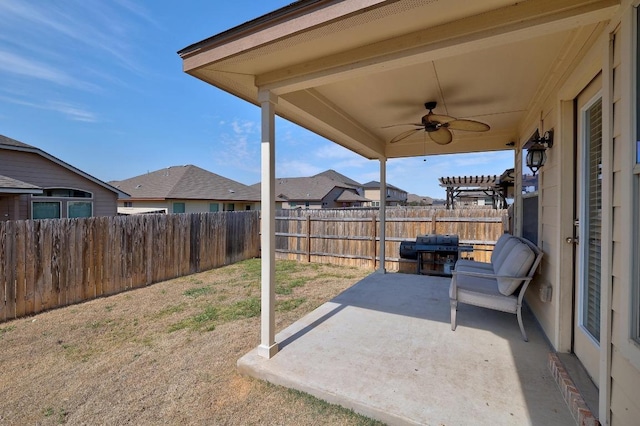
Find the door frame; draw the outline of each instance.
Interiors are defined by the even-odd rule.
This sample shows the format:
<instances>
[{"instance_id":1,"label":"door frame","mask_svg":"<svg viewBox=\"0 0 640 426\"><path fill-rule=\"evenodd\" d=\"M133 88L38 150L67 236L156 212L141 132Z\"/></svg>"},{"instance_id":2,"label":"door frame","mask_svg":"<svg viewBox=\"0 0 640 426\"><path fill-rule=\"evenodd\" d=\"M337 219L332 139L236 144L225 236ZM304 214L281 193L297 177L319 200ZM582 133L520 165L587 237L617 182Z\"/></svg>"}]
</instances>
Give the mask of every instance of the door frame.
<instances>
[{"instance_id":1,"label":"door frame","mask_svg":"<svg viewBox=\"0 0 640 426\"><path fill-rule=\"evenodd\" d=\"M577 139L577 106L574 101L593 78L602 72L602 114L603 148L602 168L603 178L602 187L603 193L602 204L610 208L602 209L601 293L600 371L599 408L601 420L608 421L610 405L611 385L611 336L610 327L612 319L611 305L612 291L612 272L613 190L613 140L614 136L613 123L613 73L614 53L613 40L608 31L616 31L616 28L607 28L599 40L576 67L558 93L558 132L556 133L559 144L553 150L559 149L561 166L559 174L558 211L559 231L555 239L558 249L558 262L554 275L557 284L554 289L558 294L555 308L556 332L553 342L555 349L559 352L570 352L573 345L572 339L573 323L573 270L562 265L573 265L573 248L565 242L566 237L573 235L573 174L573 160L575 153L574 143ZM623 34L616 33L624 41Z\"/></svg>"},{"instance_id":2,"label":"door frame","mask_svg":"<svg viewBox=\"0 0 640 426\"><path fill-rule=\"evenodd\" d=\"M578 289L585 290L587 251L586 238L588 234L587 226L587 199L590 198L586 165L589 161L587 148L591 141L586 140L587 133L586 113L595 104L600 101L602 105L601 139L602 151L604 151L605 142L603 84L603 77L599 73L574 100L574 114L576 130L574 137L573 219L579 219L579 225L573 227L573 237L579 236L580 241L576 244L570 244L573 250L572 305L572 321L571 350L582 364L598 388L602 382L600 372L601 362L602 339L598 340L581 324L585 311L584 293L578 293ZM602 211L600 221L601 230L604 226L604 216L607 206L604 202L604 155L602 161L602 167L603 179L601 193ZM602 273L603 255L601 248L599 263L601 274L600 287L606 281ZM602 328L602 304L604 297L601 290L600 297L600 328ZM578 102L581 96L586 96L582 105ZM578 352L578 342L582 347L580 356ZM580 336L576 342L578 332Z\"/></svg>"}]
</instances>

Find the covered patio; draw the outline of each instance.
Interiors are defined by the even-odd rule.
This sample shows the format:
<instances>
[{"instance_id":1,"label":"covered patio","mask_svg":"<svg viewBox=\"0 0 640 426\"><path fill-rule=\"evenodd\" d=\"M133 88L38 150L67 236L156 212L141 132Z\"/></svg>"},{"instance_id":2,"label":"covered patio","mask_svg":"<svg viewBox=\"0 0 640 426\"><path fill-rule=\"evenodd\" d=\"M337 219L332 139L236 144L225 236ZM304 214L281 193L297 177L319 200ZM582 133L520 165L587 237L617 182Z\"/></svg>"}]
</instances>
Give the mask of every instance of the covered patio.
<instances>
[{"instance_id":1,"label":"covered patio","mask_svg":"<svg viewBox=\"0 0 640 426\"><path fill-rule=\"evenodd\" d=\"M390 424L458 425L471 423L479 425L567 425L575 422L548 367L549 345L529 311L525 315L525 326L529 335L529 343L522 340L515 316L467 305L459 306L457 331L451 331L449 320L449 278L410 275L374 273L279 333L276 338L280 346L279 354L268 361L253 350L238 361L240 372L281 385L300 390Z\"/></svg>"},{"instance_id":2,"label":"covered patio","mask_svg":"<svg viewBox=\"0 0 640 426\"><path fill-rule=\"evenodd\" d=\"M330 401L342 395L340 402L392 421L468 423L468 419L496 423L566 424L566 419L540 418L562 402L557 393L545 388L547 341L554 352L576 354L597 394L601 423L632 417L640 408L632 402L640 383L640 326L630 321L638 316L623 302L640 291L629 286L632 271L612 255L615 237L621 253L636 250L630 230L640 228L633 219L631 169L640 176L640 156L635 148L635 72L633 68L638 0L591 0L381 1L302 0L180 50L184 72L261 107L262 130L262 325L260 346L240 363L242 368L268 380L301 387ZM513 234L524 236L526 219L536 218L531 235L545 255L525 298L543 332L531 339L545 347L538 358L534 344L519 341L513 317L464 307L457 332L451 333L442 309L446 309L446 285L436 293L439 281L415 277L386 276L385 208L379 209L379 273L322 308L316 315L276 336L275 323L275 114L380 164L380 200L386 197L387 160L405 157L510 150L514 153ZM524 153L529 143L546 144L548 158L540 173L532 203L524 203ZM415 278L426 284L405 292L395 287ZM589 143L597 153L591 167L581 149ZM602 235L587 240L575 238L590 231L602 226ZM593 245L596 254L590 259L577 241ZM577 273L585 263L594 269L593 277ZM395 405L391 404L393 389L406 389ZM624 320L612 322L613 302ZM508 400L483 400L485 391L495 399L507 394ZM540 410L544 394L554 400ZM620 290L613 298L614 274ZM416 394L415 406L402 404ZM613 336L622 352L612 350ZM368 383L364 372L376 370ZM587 294L595 301L586 309ZM587 176L596 183L587 188ZM275 374L290 362L285 373ZM591 332L583 326L592 320ZM492 363L502 368L482 368ZM498 418L506 413L516 419ZM556 135L542 140L539 135ZM430 417L430 410L442 410Z\"/></svg>"}]
</instances>

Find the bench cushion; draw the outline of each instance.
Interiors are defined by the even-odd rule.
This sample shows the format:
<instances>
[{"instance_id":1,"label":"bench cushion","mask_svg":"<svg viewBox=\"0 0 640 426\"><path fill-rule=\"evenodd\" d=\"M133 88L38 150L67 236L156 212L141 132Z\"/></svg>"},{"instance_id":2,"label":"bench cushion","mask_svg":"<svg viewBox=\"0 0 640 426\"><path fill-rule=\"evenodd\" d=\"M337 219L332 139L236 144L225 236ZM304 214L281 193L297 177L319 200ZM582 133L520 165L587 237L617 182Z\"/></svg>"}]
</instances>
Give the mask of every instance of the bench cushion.
<instances>
[{"instance_id":1,"label":"bench cushion","mask_svg":"<svg viewBox=\"0 0 640 426\"><path fill-rule=\"evenodd\" d=\"M493 268L494 274L498 275L498 271L504 262L506 258L511 252L511 251L516 245L521 243L518 238L511 236L505 241L501 249L496 256L492 256L491 261Z\"/></svg>"},{"instance_id":2,"label":"bench cushion","mask_svg":"<svg viewBox=\"0 0 640 426\"><path fill-rule=\"evenodd\" d=\"M491 262L482 262L465 259L459 259L456 263L455 268L458 270L463 270L489 273L496 274L497 270L504 260L513 246L519 242L518 239L508 234L503 234L497 241L491 255Z\"/></svg>"},{"instance_id":3,"label":"bench cushion","mask_svg":"<svg viewBox=\"0 0 640 426\"><path fill-rule=\"evenodd\" d=\"M516 239L516 243L511 246L506 256L495 272L497 276L520 277L526 277L535 259L535 254L528 245ZM499 292L505 296L509 296L515 292L518 287L522 284L523 280L516 280L501 278L497 278Z\"/></svg>"},{"instance_id":4,"label":"bench cushion","mask_svg":"<svg viewBox=\"0 0 640 426\"><path fill-rule=\"evenodd\" d=\"M505 233L500 236L496 242L493 250L491 254L491 263L495 263L498 259L498 257L504 248L504 247L508 240L513 238L514 237L509 234Z\"/></svg>"},{"instance_id":5,"label":"bench cushion","mask_svg":"<svg viewBox=\"0 0 640 426\"><path fill-rule=\"evenodd\" d=\"M517 307L517 298L514 296L505 296L498 291L496 280L462 275L457 275L456 280L456 287L457 295L450 294L450 297L460 302L497 310L514 313ZM453 293L453 286L451 286L450 293Z\"/></svg>"}]
</instances>

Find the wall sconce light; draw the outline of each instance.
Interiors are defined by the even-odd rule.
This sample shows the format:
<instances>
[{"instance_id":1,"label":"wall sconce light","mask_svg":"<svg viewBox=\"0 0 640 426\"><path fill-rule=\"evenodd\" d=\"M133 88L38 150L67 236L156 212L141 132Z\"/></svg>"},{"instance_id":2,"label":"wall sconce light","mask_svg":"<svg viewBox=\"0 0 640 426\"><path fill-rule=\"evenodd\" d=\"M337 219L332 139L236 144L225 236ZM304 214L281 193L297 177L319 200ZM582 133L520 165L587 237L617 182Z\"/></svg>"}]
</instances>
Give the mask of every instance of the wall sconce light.
<instances>
[{"instance_id":1,"label":"wall sconce light","mask_svg":"<svg viewBox=\"0 0 640 426\"><path fill-rule=\"evenodd\" d=\"M528 140L527 145L529 146L526 157L526 164L535 176L537 172L546 162L546 149L553 147L553 130L550 130L544 133L544 134L541 138L537 129L533 136Z\"/></svg>"}]
</instances>

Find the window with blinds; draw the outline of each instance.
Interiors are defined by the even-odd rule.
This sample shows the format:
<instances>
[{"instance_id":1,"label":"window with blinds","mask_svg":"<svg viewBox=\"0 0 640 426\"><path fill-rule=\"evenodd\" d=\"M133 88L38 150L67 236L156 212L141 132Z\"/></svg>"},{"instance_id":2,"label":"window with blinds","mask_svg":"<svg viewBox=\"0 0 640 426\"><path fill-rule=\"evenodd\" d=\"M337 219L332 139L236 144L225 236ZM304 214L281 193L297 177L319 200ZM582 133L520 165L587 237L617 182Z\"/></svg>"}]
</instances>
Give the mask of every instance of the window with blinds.
<instances>
[{"instance_id":1,"label":"window with blinds","mask_svg":"<svg viewBox=\"0 0 640 426\"><path fill-rule=\"evenodd\" d=\"M584 277L582 320L582 325L598 342L600 335L601 262L602 173L602 100L598 99L585 113L585 125L586 135L584 180L586 187L586 210L582 220L586 220L584 229L586 234L582 240Z\"/></svg>"}]
</instances>

